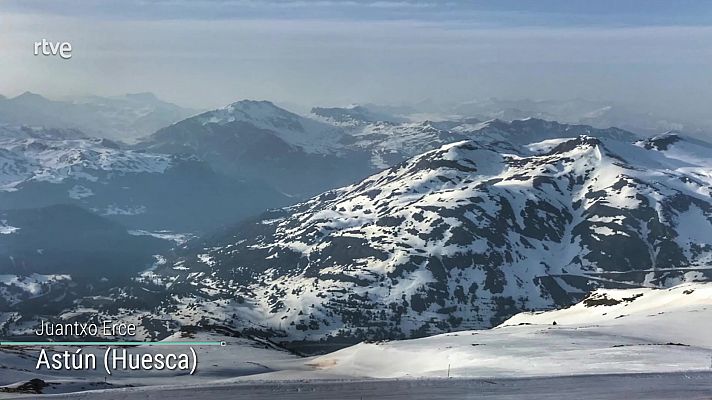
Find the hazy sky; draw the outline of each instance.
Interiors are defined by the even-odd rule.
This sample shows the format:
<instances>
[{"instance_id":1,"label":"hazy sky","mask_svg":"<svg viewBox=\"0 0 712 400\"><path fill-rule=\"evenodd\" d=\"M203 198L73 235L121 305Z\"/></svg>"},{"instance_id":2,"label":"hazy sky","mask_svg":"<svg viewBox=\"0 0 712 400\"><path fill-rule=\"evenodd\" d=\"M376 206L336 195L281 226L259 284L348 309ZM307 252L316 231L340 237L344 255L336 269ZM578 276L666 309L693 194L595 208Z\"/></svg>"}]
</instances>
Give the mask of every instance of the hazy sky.
<instances>
[{"instance_id":1,"label":"hazy sky","mask_svg":"<svg viewBox=\"0 0 712 400\"><path fill-rule=\"evenodd\" d=\"M462 101L488 97L548 99L583 98L629 102L695 113L706 112L712 104L712 1L696 1L460 1L250 0L128 0L107 2L87 0L0 0L0 93L10 96L28 90L52 97L87 94L113 95L127 92L150 91L179 104L197 107L219 106L241 98L254 98L313 105L341 105L354 102L409 103L429 98L438 101ZM42 39L71 42L74 48L71 60L33 56L33 42Z\"/></svg>"}]
</instances>

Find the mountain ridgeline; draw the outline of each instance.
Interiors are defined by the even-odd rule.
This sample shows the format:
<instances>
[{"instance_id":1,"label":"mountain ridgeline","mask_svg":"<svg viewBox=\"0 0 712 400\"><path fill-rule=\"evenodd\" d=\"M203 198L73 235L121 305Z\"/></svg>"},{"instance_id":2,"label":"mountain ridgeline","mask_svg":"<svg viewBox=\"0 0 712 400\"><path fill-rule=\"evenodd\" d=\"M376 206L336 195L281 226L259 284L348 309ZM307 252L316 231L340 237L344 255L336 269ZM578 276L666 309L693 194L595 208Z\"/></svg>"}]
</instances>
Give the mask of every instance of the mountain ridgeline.
<instances>
[{"instance_id":1,"label":"mountain ridgeline","mask_svg":"<svg viewBox=\"0 0 712 400\"><path fill-rule=\"evenodd\" d=\"M313 118L303 117L278 107L271 102L245 100L231 104L224 108L200 114L164 128L138 143L136 147L150 152L193 155L208 162L217 171L242 179L262 181L297 199L303 199L329 189L346 185L419 154L448 143L475 138L488 142L498 143L505 149L517 151L511 144L518 145L532 136L542 138L570 137L583 134L634 139L634 134L618 129L598 129L582 125L569 125L533 119L509 123L498 120L483 122L470 119L436 122L405 122L402 118L369 111L363 107L347 108L313 108Z\"/></svg>"}]
</instances>

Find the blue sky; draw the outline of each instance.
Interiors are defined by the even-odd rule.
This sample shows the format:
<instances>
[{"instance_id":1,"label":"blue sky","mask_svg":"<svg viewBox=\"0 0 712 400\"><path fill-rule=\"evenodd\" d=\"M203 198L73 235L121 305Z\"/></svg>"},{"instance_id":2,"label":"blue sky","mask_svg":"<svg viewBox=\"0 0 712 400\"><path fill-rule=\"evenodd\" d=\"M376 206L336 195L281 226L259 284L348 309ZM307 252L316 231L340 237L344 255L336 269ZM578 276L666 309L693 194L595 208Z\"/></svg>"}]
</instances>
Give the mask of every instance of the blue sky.
<instances>
[{"instance_id":1,"label":"blue sky","mask_svg":"<svg viewBox=\"0 0 712 400\"><path fill-rule=\"evenodd\" d=\"M712 1L473 1L237 0L135 0L113 1L71 0L2 0L0 8L0 94L12 95L28 90L54 96L152 91L164 98L191 106L214 107L242 98L257 98L311 105L336 105L357 102L404 103L432 99L443 103L491 97L547 99L582 98L639 103L642 107L671 109L681 113L705 113L712 100ZM73 42L74 50L71 61L31 56L32 42L42 39Z\"/></svg>"}]
</instances>

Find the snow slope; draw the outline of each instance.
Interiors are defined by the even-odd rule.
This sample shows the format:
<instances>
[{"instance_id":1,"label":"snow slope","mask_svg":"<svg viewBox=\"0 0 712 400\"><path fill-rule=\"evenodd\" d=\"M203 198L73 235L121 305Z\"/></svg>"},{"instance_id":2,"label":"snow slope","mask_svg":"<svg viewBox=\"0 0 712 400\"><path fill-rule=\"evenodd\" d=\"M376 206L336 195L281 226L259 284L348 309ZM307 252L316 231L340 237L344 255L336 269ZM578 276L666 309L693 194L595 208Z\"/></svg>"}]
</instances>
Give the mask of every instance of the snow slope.
<instances>
[{"instance_id":1,"label":"snow slope","mask_svg":"<svg viewBox=\"0 0 712 400\"><path fill-rule=\"evenodd\" d=\"M592 293L581 302L567 309L546 312L518 314L496 328L483 331L464 331L411 340L376 343L363 343L312 359L309 363L332 373L349 373L356 376L389 378L445 377L449 366L452 377L506 377L665 372L694 371L709 371L711 367L712 339L708 333L712 327L712 283L679 285L669 289L627 289L621 290L601 289Z\"/></svg>"}]
</instances>

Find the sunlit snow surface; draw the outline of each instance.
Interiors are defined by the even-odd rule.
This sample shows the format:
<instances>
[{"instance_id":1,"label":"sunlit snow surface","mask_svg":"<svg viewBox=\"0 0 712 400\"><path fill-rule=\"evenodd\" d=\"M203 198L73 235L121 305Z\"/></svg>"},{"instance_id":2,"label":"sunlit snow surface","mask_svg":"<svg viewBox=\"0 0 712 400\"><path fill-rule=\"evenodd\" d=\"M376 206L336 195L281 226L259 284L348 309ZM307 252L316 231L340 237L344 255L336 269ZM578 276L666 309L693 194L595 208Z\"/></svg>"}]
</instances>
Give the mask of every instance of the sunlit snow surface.
<instances>
[{"instance_id":1,"label":"sunlit snow surface","mask_svg":"<svg viewBox=\"0 0 712 400\"><path fill-rule=\"evenodd\" d=\"M109 173L119 174L134 173L162 173L172 165L172 158L168 155L144 153L118 149L101 139L38 139L34 138L24 139L0 139L0 191L14 191L21 184L29 181L58 183L71 178L95 182L104 174ZM75 200L94 195L89 189L76 184L67 194Z\"/></svg>"},{"instance_id":2,"label":"sunlit snow surface","mask_svg":"<svg viewBox=\"0 0 712 400\"><path fill-rule=\"evenodd\" d=\"M46 275L34 273L24 276L9 274L0 275L0 297L10 304L23 300L40 296L45 294L51 291L50 287L58 282L64 282L71 281L71 276L58 274ZM4 312L0 314L0 321L4 323L7 316L13 313Z\"/></svg>"},{"instance_id":3,"label":"sunlit snow surface","mask_svg":"<svg viewBox=\"0 0 712 400\"><path fill-rule=\"evenodd\" d=\"M446 375L449 364L452 376L467 377L508 377L647 372L701 371L710 370L712 354L712 284L683 284L670 289L598 290L578 304L567 309L540 313L520 313L499 326L489 330L467 331L439 335L421 339L370 344L361 344L313 359L313 364L335 372L350 371L354 374L373 377L434 377Z\"/></svg>"},{"instance_id":4,"label":"sunlit snow surface","mask_svg":"<svg viewBox=\"0 0 712 400\"><path fill-rule=\"evenodd\" d=\"M8 222L4 220L0 220L0 234L11 234L16 232L20 229L17 227L11 226L6 223Z\"/></svg>"}]
</instances>

